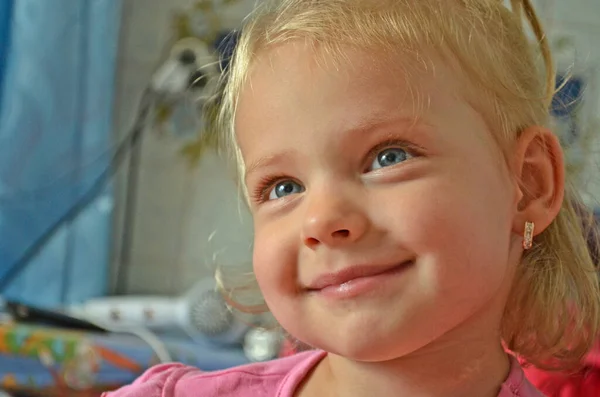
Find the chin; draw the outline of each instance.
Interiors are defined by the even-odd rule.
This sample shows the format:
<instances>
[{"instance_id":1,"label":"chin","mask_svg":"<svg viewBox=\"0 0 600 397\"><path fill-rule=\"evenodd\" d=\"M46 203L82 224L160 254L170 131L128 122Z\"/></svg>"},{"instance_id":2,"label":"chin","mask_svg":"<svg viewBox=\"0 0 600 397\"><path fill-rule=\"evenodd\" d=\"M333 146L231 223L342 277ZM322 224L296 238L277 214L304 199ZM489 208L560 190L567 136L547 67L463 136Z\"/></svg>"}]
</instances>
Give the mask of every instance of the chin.
<instances>
[{"instance_id":1,"label":"chin","mask_svg":"<svg viewBox=\"0 0 600 397\"><path fill-rule=\"evenodd\" d=\"M421 347L406 340L402 341L401 333L394 333L394 336L389 335L385 337L369 332L367 328L359 334L352 335L349 333L327 340L318 340L311 344L315 347L341 357L358 362L381 362L390 361L409 354L417 350Z\"/></svg>"}]
</instances>

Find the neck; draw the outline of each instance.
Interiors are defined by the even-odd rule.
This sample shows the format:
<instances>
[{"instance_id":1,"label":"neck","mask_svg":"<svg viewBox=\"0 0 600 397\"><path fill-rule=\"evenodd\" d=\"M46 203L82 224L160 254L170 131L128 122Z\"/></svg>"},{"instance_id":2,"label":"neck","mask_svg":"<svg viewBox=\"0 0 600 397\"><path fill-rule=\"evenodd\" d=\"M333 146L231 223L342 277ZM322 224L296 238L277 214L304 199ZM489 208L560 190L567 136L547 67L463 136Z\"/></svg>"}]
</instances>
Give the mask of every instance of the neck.
<instances>
[{"instance_id":1,"label":"neck","mask_svg":"<svg viewBox=\"0 0 600 397\"><path fill-rule=\"evenodd\" d=\"M480 327L477 331L466 334L458 329L450 332L433 343L409 355L391 361L381 362L359 362L331 354L326 357L315 371L313 377L321 395L323 390L328 390L332 396L375 397L386 396L437 397L497 397L501 387L508 376L510 369L510 361L500 342L499 332L484 332Z\"/></svg>"},{"instance_id":2,"label":"neck","mask_svg":"<svg viewBox=\"0 0 600 397\"><path fill-rule=\"evenodd\" d=\"M329 356L326 365L337 394L341 396L372 397L395 395L417 397L460 397L470 396L487 397L497 397L500 387L508 375L511 363L499 342L492 346L488 344L466 346L462 345L447 346L441 351L433 351L423 352L389 362L377 363L364 363L351 361L337 356Z\"/></svg>"}]
</instances>

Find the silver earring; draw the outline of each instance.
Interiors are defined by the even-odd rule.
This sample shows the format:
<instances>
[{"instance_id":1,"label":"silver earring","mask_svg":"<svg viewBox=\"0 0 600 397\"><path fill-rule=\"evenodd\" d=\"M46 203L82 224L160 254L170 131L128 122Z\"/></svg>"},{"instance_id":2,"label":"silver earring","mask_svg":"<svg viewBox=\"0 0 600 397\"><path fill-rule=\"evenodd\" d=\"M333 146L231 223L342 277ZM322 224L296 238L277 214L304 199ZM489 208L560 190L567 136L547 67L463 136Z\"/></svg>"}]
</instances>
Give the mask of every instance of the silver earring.
<instances>
[{"instance_id":1,"label":"silver earring","mask_svg":"<svg viewBox=\"0 0 600 397\"><path fill-rule=\"evenodd\" d=\"M526 251L527 250L531 249L533 244L533 236L535 225L533 222L527 222L525 223L524 234L523 247Z\"/></svg>"}]
</instances>

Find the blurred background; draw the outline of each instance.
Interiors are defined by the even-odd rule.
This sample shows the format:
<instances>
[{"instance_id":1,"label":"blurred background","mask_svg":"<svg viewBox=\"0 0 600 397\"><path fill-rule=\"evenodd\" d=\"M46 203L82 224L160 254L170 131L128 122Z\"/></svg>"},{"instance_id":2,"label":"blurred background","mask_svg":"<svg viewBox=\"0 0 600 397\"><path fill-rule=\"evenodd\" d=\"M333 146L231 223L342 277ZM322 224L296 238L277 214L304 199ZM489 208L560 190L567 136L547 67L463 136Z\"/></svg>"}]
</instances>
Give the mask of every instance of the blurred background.
<instances>
[{"instance_id":1,"label":"blurred background","mask_svg":"<svg viewBox=\"0 0 600 397\"><path fill-rule=\"evenodd\" d=\"M282 355L281 337L260 327L262 319L231 319L223 302L211 294L213 276L218 265L250 268L252 225L227 163L216 154L213 142L202 134L206 116L199 110L235 42L235 31L254 5L254 0L0 0L0 294L3 298L4 315L0 333L0 387L40 395L89 395L130 382L145 368L162 360L173 359L211 370ZM600 140L600 49L600 3L596 0L540 0L535 2L553 47L559 72L557 87L568 78L553 104L553 116L567 152L568 166L587 204L595 209L600 198L599 158ZM71 316L76 313L90 321L75 322ZM122 300L102 299L108 295Z\"/></svg>"}]
</instances>

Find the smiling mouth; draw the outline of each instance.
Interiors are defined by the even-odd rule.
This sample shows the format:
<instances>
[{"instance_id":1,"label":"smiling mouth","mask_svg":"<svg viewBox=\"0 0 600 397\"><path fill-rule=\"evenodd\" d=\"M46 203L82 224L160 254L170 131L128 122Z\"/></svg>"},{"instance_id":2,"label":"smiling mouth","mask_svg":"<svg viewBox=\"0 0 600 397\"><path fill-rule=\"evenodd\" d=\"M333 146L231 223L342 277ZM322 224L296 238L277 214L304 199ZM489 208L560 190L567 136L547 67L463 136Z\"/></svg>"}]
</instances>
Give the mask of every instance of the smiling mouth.
<instances>
[{"instance_id":1,"label":"smiling mouth","mask_svg":"<svg viewBox=\"0 0 600 397\"><path fill-rule=\"evenodd\" d=\"M340 298L356 296L371 289L377 288L380 284L388 278L393 277L403 272L414 264L414 260L408 260L395 265L377 266L371 265L350 267L337 272L323 275L319 277L307 286L306 290L309 292L326 295Z\"/></svg>"}]
</instances>

